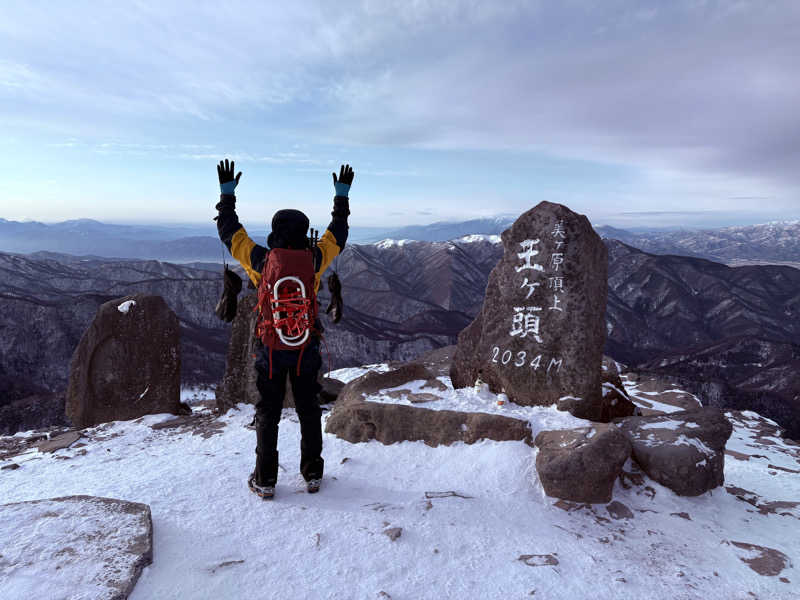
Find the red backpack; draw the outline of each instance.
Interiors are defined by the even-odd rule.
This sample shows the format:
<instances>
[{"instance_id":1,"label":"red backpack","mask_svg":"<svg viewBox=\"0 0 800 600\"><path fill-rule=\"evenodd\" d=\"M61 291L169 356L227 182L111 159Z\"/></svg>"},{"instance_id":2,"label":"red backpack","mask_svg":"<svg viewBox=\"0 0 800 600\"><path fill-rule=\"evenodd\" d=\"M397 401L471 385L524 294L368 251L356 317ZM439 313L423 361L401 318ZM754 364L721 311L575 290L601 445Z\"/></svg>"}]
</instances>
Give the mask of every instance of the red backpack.
<instances>
[{"instance_id":1,"label":"red backpack","mask_svg":"<svg viewBox=\"0 0 800 600\"><path fill-rule=\"evenodd\" d=\"M256 335L270 350L270 378L272 374L272 350L301 350L298 362L298 375L303 351L311 340L317 315L313 253L309 248L300 250L276 248L270 250L264 265L258 290L258 300L254 310L257 312Z\"/></svg>"}]
</instances>

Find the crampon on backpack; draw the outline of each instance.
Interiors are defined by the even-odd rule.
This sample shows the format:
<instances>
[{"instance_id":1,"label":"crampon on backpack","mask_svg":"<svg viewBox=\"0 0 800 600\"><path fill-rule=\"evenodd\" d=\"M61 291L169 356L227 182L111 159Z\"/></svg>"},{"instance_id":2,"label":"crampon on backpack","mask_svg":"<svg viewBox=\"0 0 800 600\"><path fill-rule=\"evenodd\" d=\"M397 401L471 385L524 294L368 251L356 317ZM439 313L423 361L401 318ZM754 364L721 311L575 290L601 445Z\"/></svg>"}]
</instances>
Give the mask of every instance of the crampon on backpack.
<instances>
[{"instance_id":1,"label":"crampon on backpack","mask_svg":"<svg viewBox=\"0 0 800 600\"><path fill-rule=\"evenodd\" d=\"M269 377L272 378L272 349L285 350L300 350L297 367L297 372L299 376L303 352L315 333L314 325L317 315L313 253L310 249L293 249L273 248L269 252L262 271L256 307L257 319L255 334L269 350Z\"/></svg>"}]
</instances>

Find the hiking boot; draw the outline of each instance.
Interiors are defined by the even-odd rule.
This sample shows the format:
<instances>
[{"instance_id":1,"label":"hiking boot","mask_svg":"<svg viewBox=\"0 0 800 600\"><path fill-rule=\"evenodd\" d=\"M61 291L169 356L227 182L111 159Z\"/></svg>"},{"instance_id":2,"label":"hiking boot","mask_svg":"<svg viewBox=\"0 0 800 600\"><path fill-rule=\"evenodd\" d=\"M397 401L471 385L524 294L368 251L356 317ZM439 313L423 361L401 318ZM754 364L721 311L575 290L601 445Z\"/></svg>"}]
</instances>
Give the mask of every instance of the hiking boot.
<instances>
[{"instance_id":1,"label":"hiking boot","mask_svg":"<svg viewBox=\"0 0 800 600\"><path fill-rule=\"evenodd\" d=\"M260 497L265 500L274 498L275 488L274 484L270 485L257 485L255 473L252 473L248 480L248 486L251 491Z\"/></svg>"},{"instance_id":2,"label":"hiking boot","mask_svg":"<svg viewBox=\"0 0 800 600\"><path fill-rule=\"evenodd\" d=\"M321 483L321 479L311 479L307 481L307 493L316 493L319 491Z\"/></svg>"}]
</instances>

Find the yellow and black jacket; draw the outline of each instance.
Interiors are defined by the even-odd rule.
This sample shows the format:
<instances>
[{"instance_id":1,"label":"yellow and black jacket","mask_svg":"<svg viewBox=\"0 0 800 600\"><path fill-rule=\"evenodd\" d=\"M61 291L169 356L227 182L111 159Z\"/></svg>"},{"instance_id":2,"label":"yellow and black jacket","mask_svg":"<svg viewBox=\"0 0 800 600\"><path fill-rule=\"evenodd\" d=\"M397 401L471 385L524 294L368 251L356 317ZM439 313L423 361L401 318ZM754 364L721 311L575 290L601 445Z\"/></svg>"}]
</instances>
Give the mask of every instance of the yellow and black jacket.
<instances>
[{"instance_id":1,"label":"yellow and black jacket","mask_svg":"<svg viewBox=\"0 0 800 600\"><path fill-rule=\"evenodd\" d=\"M234 258L240 263L255 286L259 284L262 270L269 252L267 248L254 242L248 235L245 229L239 222L235 209L235 195L221 195L220 202L217 206L219 213L217 219L217 227L220 238L227 247ZM331 222L314 249L315 283L315 291L319 291L322 274L345 247L349 229L347 219L349 212L347 197L337 196L334 199L334 209Z\"/></svg>"}]
</instances>

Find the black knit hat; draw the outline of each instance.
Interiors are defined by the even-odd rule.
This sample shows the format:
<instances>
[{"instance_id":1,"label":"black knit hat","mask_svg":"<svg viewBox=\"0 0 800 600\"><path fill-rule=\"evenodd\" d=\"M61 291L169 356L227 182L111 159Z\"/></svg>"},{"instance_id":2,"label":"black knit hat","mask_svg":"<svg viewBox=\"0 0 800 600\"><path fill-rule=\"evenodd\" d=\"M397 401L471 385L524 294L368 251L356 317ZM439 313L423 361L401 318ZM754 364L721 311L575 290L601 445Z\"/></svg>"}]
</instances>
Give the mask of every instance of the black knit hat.
<instances>
[{"instance_id":1,"label":"black knit hat","mask_svg":"<svg viewBox=\"0 0 800 600\"><path fill-rule=\"evenodd\" d=\"M308 246L307 233L310 223L308 218L303 212L293 209L285 209L277 211L272 220L272 232L268 235L267 243L270 248L286 248L290 246L295 249L305 248Z\"/></svg>"}]
</instances>

